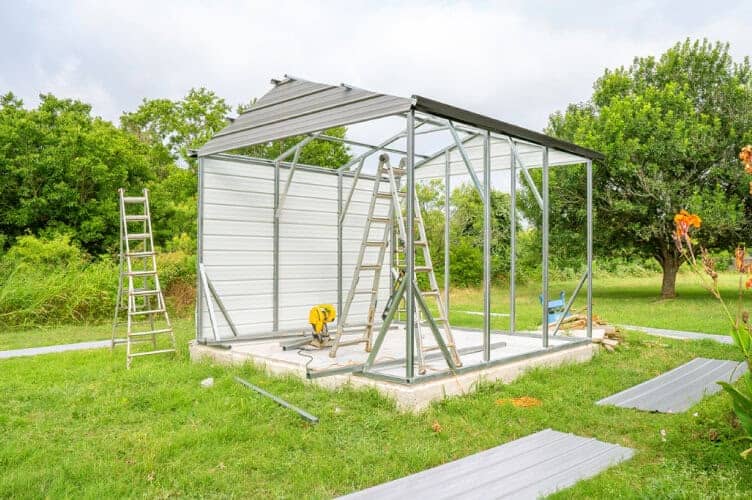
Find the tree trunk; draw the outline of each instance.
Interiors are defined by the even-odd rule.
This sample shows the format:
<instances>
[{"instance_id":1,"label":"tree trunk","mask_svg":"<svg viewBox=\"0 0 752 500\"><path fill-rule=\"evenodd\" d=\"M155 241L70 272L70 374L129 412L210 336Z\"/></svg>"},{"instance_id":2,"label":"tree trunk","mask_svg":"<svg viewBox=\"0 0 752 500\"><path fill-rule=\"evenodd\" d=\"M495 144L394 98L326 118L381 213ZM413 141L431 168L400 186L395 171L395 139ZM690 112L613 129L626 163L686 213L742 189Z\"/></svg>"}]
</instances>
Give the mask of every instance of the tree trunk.
<instances>
[{"instance_id":1,"label":"tree trunk","mask_svg":"<svg viewBox=\"0 0 752 500\"><path fill-rule=\"evenodd\" d=\"M668 250L664 250L662 258L658 260L661 265L663 273L662 277L661 298L676 298L676 282L677 272L681 264L681 257L675 252L670 249Z\"/></svg>"}]
</instances>

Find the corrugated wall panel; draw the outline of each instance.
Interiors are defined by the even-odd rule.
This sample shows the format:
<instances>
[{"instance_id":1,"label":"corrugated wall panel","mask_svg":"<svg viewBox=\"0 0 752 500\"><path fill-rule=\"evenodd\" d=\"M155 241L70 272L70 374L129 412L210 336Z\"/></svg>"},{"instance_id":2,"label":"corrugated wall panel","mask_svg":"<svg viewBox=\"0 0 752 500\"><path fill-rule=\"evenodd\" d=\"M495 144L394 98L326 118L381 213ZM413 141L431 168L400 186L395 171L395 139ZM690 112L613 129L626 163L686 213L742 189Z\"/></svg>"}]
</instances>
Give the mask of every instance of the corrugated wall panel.
<instances>
[{"instance_id":1,"label":"corrugated wall panel","mask_svg":"<svg viewBox=\"0 0 752 500\"><path fill-rule=\"evenodd\" d=\"M224 158L205 158L203 162L203 262L210 278L241 335L269 334L273 328L273 212L274 168L266 164L255 164ZM318 303L337 303L337 175L301 169L295 172L280 218L279 284L280 288L279 330L297 329L308 330L307 318L310 307ZM361 178L353 196L343 228L343 301L351 282L368 210L373 184L371 180ZM361 296L353 303L349 323L364 323L368 305L367 297ZM389 292L389 275L383 271L380 286L379 306L385 305ZM215 307L220 336L227 337L232 335L219 309ZM213 338L205 302L202 303L203 336ZM280 191L284 190L290 171L283 166L280 177ZM388 202L381 199L375 213L387 215ZM353 180L345 176L343 190L345 199ZM370 239L381 239L383 229L373 229ZM361 288L371 288L371 277L363 276ZM368 248L368 261L376 261L376 249Z\"/></svg>"}]
</instances>

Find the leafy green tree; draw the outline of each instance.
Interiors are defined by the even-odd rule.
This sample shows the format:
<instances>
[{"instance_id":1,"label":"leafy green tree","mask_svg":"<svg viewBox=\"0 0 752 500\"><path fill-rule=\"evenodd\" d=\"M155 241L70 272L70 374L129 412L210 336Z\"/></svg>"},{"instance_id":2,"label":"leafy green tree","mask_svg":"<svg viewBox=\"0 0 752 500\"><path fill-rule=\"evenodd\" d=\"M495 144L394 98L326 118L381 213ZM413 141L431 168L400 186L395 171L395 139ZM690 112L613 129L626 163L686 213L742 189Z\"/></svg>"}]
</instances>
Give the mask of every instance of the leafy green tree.
<instances>
[{"instance_id":1,"label":"leafy green tree","mask_svg":"<svg viewBox=\"0 0 752 500\"><path fill-rule=\"evenodd\" d=\"M480 196L474 187L466 184L455 188L451 194L450 227L450 276L453 284L461 286L476 286L481 283L483 268L483 206ZM418 185L418 194L434 267L438 273L444 273L444 192L443 181L433 179L430 183ZM491 190L491 254L492 276L497 279L508 271L510 237L509 230L510 226L509 197L506 193L495 190Z\"/></svg>"},{"instance_id":2,"label":"leafy green tree","mask_svg":"<svg viewBox=\"0 0 752 500\"><path fill-rule=\"evenodd\" d=\"M169 165L169 159L195 168L196 160L189 156L189 150L199 148L217 132L227 125L227 115L231 108L224 100L213 92L202 87L197 89L193 88L181 100L159 99L145 99L136 111L122 114L120 121L123 128L137 135L149 144L160 147L154 157L157 165Z\"/></svg>"},{"instance_id":3,"label":"leafy green tree","mask_svg":"<svg viewBox=\"0 0 752 500\"><path fill-rule=\"evenodd\" d=\"M298 163L320 166L327 168L337 168L348 162L351 158L347 145L343 143L320 140L312 140L301 148ZM294 136L287 138L256 145L236 151L237 153L264 159L274 159L306 138L302 136ZM340 138L345 138L347 127L336 127L324 131L325 135ZM285 160L292 161L292 155Z\"/></svg>"},{"instance_id":4,"label":"leafy green tree","mask_svg":"<svg viewBox=\"0 0 752 500\"><path fill-rule=\"evenodd\" d=\"M661 297L674 297L676 276L681 260L673 241L673 216L682 208L702 215L704 222L699 234L709 248L723 248L735 244L749 229L749 201L739 201L746 188L736 161L736 153L752 129L752 75L748 58L734 63L727 44L687 40L674 46L659 58L649 57L636 58L630 67L607 71L595 83L593 96L587 102L570 105L565 112L554 113L550 118L547 133L604 152L606 160L594 169L595 243L598 255L628 252L657 260L663 271ZM568 247L573 239L573 228L585 226L585 183L582 169L551 169L551 221L560 228L551 232L552 246ZM529 219L537 221L539 211L529 197L522 203Z\"/></svg>"},{"instance_id":5,"label":"leafy green tree","mask_svg":"<svg viewBox=\"0 0 752 500\"><path fill-rule=\"evenodd\" d=\"M21 100L9 93L0 98L0 213L0 232L12 240L24 234L67 233L88 252L94 254L104 253L116 245L119 225L116 193L118 188L135 188L143 186L153 175L149 162L150 149L132 135L99 118L92 117L90 105L75 100L58 98L52 95L42 95L37 109L25 109Z\"/></svg>"}]
</instances>

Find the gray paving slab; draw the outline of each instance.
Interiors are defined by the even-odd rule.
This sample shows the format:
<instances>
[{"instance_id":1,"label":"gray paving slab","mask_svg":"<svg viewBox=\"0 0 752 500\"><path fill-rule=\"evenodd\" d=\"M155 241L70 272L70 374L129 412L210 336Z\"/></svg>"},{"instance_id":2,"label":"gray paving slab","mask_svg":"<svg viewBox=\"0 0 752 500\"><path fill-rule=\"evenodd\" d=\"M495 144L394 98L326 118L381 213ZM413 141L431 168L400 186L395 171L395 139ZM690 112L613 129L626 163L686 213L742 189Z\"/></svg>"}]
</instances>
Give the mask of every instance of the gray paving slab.
<instances>
[{"instance_id":1,"label":"gray paving slab","mask_svg":"<svg viewBox=\"0 0 752 500\"><path fill-rule=\"evenodd\" d=\"M597 405L611 405L627 408L633 408L646 411L666 413L679 413L687 410L707 395L717 393L722 388L716 383L720 381L733 382L748 370L746 363L734 361L702 358L696 358L691 361L650 380L598 401Z\"/></svg>"},{"instance_id":2,"label":"gray paving slab","mask_svg":"<svg viewBox=\"0 0 752 500\"><path fill-rule=\"evenodd\" d=\"M111 346L111 340L104 340L100 341L92 341L69 344L47 346L12 350L0 351L0 359L6 359L18 357L34 356L38 355L58 353L81 350L106 348Z\"/></svg>"},{"instance_id":3,"label":"gray paving slab","mask_svg":"<svg viewBox=\"0 0 752 500\"><path fill-rule=\"evenodd\" d=\"M692 332L656 328L631 325L617 325L621 328L628 330L637 331L655 336L684 340L710 340L725 344L733 344L733 340L731 336Z\"/></svg>"},{"instance_id":4,"label":"gray paving slab","mask_svg":"<svg viewBox=\"0 0 752 500\"><path fill-rule=\"evenodd\" d=\"M632 457L634 450L588 438L559 432L548 429L488 450L411 475L348 495L345 499L374 499L385 500L409 498L451 499L462 498L497 498L534 499L574 485L577 481L594 476L609 467Z\"/></svg>"}]
</instances>

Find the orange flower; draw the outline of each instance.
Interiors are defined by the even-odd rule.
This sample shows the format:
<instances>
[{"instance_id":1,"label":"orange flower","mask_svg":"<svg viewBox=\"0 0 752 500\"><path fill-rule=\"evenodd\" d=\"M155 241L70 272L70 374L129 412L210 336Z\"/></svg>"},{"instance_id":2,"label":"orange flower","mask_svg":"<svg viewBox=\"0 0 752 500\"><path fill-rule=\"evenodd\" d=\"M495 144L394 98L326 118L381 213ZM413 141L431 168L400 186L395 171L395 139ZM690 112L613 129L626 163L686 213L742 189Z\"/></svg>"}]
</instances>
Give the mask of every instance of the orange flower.
<instances>
[{"instance_id":1,"label":"orange flower","mask_svg":"<svg viewBox=\"0 0 752 500\"><path fill-rule=\"evenodd\" d=\"M740 150L739 156L740 160L745 164L745 171L748 173L752 173L752 145L747 145Z\"/></svg>"},{"instance_id":2,"label":"orange flower","mask_svg":"<svg viewBox=\"0 0 752 500\"><path fill-rule=\"evenodd\" d=\"M735 251L735 266L737 270L741 273L746 271L745 260L745 247L741 246L738 246Z\"/></svg>"},{"instance_id":3,"label":"orange flower","mask_svg":"<svg viewBox=\"0 0 752 500\"><path fill-rule=\"evenodd\" d=\"M687 237L691 227L700 228L702 221L698 215L690 213L683 209L679 213L675 215L674 220L676 231L676 237Z\"/></svg>"}]
</instances>

